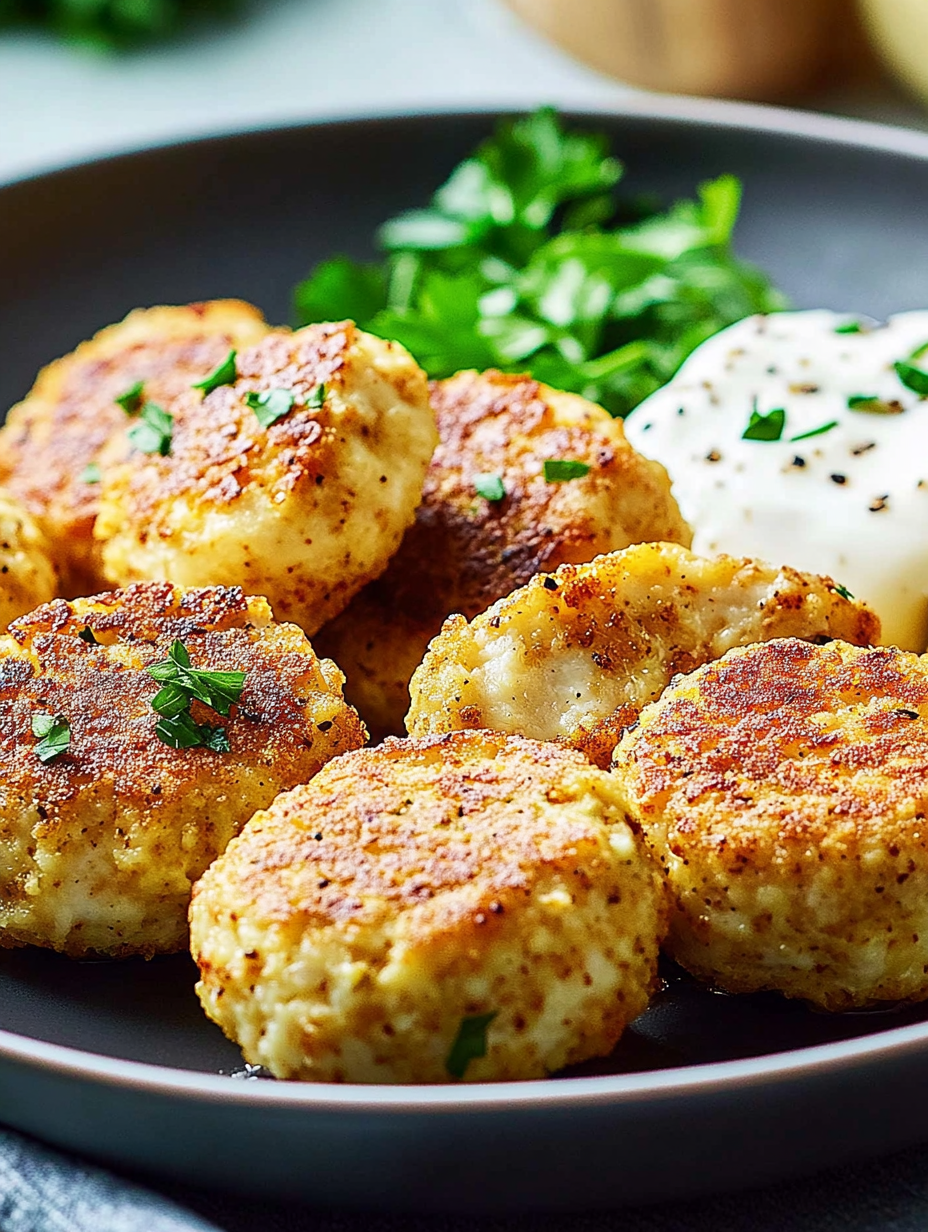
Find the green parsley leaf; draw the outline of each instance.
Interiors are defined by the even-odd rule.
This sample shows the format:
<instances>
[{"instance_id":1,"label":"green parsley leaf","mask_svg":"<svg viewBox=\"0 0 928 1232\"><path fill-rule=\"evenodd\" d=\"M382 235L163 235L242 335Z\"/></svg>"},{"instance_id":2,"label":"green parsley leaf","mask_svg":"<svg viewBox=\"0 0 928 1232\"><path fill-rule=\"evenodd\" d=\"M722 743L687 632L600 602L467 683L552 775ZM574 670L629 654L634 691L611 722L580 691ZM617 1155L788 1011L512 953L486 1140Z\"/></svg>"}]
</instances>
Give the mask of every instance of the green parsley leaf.
<instances>
[{"instance_id":1,"label":"green parsley leaf","mask_svg":"<svg viewBox=\"0 0 928 1232\"><path fill-rule=\"evenodd\" d=\"M237 378L236 360L237 356L236 350L232 348L224 360L215 368L213 372L201 381L193 384L192 388L201 390L205 395L222 386L234 384Z\"/></svg>"},{"instance_id":2,"label":"green parsley leaf","mask_svg":"<svg viewBox=\"0 0 928 1232\"><path fill-rule=\"evenodd\" d=\"M849 396L847 400L848 407L851 411L875 414L894 414L901 413L904 409L899 402L887 402L881 399L876 395L868 395L858 394Z\"/></svg>"},{"instance_id":3,"label":"green parsley leaf","mask_svg":"<svg viewBox=\"0 0 928 1232\"><path fill-rule=\"evenodd\" d=\"M916 360L928 354L928 340L926 342L913 350L909 357L909 360Z\"/></svg>"},{"instance_id":4,"label":"green parsley leaf","mask_svg":"<svg viewBox=\"0 0 928 1232\"><path fill-rule=\"evenodd\" d=\"M471 1061L484 1057L487 1052L487 1029L497 1015L498 1011L462 1018L457 1035L446 1058L445 1066L449 1075L458 1080L462 1079Z\"/></svg>"},{"instance_id":5,"label":"green parsley leaf","mask_svg":"<svg viewBox=\"0 0 928 1232\"><path fill-rule=\"evenodd\" d=\"M86 626L80 630L77 636L86 643L92 645L101 645L92 630L89 626Z\"/></svg>"},{"instance_id":6,"label":"green parsley leaf","mask_svg":"<svg viewBox=\"0 0 928 1232\"><path fill-rule=\"evenodd\" d=\"M851 321L844 324L837 326L834 331L837 334L845 335L858 334L864 332L862 325L859 321Z\"/></svg>"},{"instance_id":7,"label":"green parsley leaf","mask_svg":"<svg viewBox=\"0 0 928 1232\"><path fill-rule=\"evenodd\" d=\"M230 746L225 729L207 724L197 724L188 711L184 711L176 716L160 719L156 726L156 734L164 743L175 749L202 747L218 752L230 752Z\"/></svg>"},{"instance_id":8,"label":"green parsley leaf","mask_svg":"<svg viewBox=\"0 0 928 1232\"><path fill-rule=\"evenodd\" d=\"M193 668L186 648L180 640L175 640L170 649L168 659L152 665L146 670L151 677L165 686L150 703L158 712L173 717L179 710L178 694L183 695L187 702L195 698L224 716L229 716L231 705L239 702L246 677L244 671L215 671Z\"/></svg>"},{"instance_id":9,"label":"green parsley leaf","mask_svg":"<svg viewBox=\"0 0 928 1232\"><path fill-rule=\"evenodd\" d=\"M833 420L818 427L803 433L795 435L789 438L790 442L795 442L813 438L824 434L838 426L838 421Z\"/></svg>"},{"instance_id":10,"label":"green parsley leaf","mask_svg":"<svg viewBox=\"0 0 928 1232\"><path fill-rule=\"evenodd\" d=\"M834 592L843 598L850 601L856 597L845 587L839 584L834 584L832 588Z\"/></svg>"},{"instance_id":11,"label":"green parsley leaf","mask_svg":"<svg viewBox=\"0 0 928 1232\"><path fill-rule=\"evenodd\" d=\"M505 486L502 478L499 474L489 473L479 473L474 475L473 486L478 495L491 502L498 502L503 500L506 494Z\"/></svg>"},{"instance_id":12,"label":"green parsley leaf","mask_svg":"<svg viewBox=\"0 0 928 1232\"><path fill-rule=\"evenodd\" d=\"M731 238L740 205L741 185L730 175L700 185L694 198L662 209L636 200L616 202L612 192L623 171L601 134L568 129L549 107L499 125L493 135L470 154L422 206L385 223L378 236L386 254L378 265L355 263L342 256L323 263L294 292L299 322L352 318L363 328L405 344L433 379L467 368L528 372L537 379L596 401L621 416L666 383L695 347L721 329L753 313L775 311L788 305L762 274L733 255Z\"/></svg>"},{"instance_id":13,"label":"green parsley leaf","mask_svg":"<svg viewBox=\"0 0 928 1232\"><path fill-rule=\"evenodd\" d=\"M177 683L171 682L165 684L151 700L151 705L153 709L167 719L174 719L183 712L189 710L190 702L190 696L186 690Z\"/></svg>"},{"instance_id":14,"label":"green parsley leaf","mask_svg":"<svg viewBox=\"0 0 928 1232\"><path fill-rule=\"evenodd\" d=\"M143 453L166 456L170 453L173 425L173 417L156 404L149 402L142 409L140 421L129 430L128 437L132 444Z\"/></svg>"},{"instance_id":15,"label":"green parsley leaf","mask_svg":"<svg viewBox=\"0 0 928 1232\"><path fill-rule=\"evenodd\" d=\"M756 401L748 425L742 435L743 440L774 442L781 440L785 424L786 413L784 408L776 408L765 414L758 411Z\"/></svg>"},{"instance_id":16,"label":"green parsley leaf","mask_svg":"<svg viewBox=\"0 0 928 1232\"><path fill-rule=\"evenodd\" d=\"M32 734L40 738L39 742L34 748L35 753L43 763L48 763L67 751L70 746L71 733L69 721L62 715L53 716L46 713L33 714L31 721Z\"/></svg>"},{"instance_id":17,"label":"green parsley leaf","mask_svg":"<svg viewBox=\"0 0 928 1232\"><path fill-rule=\"evenodd\" d=\"M245 404L255 412L256 417L261 426L267 428L290 412L296 401L294 394L288 389L278 388L259 393L251 391L245 394Z\"/></svg>"},{"instance_id":18,"label":"green parsley leaf","mask_svg":"<svg viewBox=\"0 0 928 1232\"><path fill-rule=\"evenodd\" d=\"M89 484L97 484L101 482L102 476L100 467L97 463L91 462L84 467L79 476L80 481Z\"/></svg>"},{"instance_id":19,"label":"green parsley leaf","mask_svg":"<svg viewBox=\"0 0 928 1232\"><path fill-rule=\"evenodd\" d=\"M327 394L327 388L324 383L320 383L313 391L310 395L305 404L308 409L315 410L321 409L324 405Z\"/></svg>"},{"instance_id":20,"label":"green parsley leaf","mask_svg":"<svg viewBox=\"0 0 928 1232\"><path fill-rule=\"evenodd\" d=\"M122 394L113 399L128 415L134 415L138 413L142 406L144 398L144 382L140 380L130 387Z\"/></svg>"},{"instance_id":21,"label":"green parsley leaf","mask_svg":"<svg viewBox=\"0 0 928 1232\"><path fill-rule=\"evenodd\" d=\"M928 372L921 369L905 361L897 361L894 365L894 369L903 385L920 396L928 396Z\"/></svg>"},{"instance_id":22,"label":"green parsley leaf","mask_svg":"<svg viewBox=\"0 0 928 1232\"><path fill-rule=\"evenodd\" d=\"M585 476L591 470L590 465L581 461L562 459L550 459L543 462L543 477L548 482L561 482L568 481Z\"/></svg>"}]
</instances>

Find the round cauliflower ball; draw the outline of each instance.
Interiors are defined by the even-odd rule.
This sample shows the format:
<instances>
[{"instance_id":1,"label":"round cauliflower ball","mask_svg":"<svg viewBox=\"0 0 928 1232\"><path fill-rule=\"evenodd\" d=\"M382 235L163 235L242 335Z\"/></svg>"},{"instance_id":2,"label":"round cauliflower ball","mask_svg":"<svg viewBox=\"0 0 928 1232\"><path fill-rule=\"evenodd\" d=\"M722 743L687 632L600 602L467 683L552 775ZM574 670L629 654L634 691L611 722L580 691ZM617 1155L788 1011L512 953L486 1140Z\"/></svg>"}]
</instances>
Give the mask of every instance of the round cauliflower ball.
<instances>
[{"instance_id":1,"label":"round cauliflower ball","mask_svg":"<svg viewBox=\"0 0 928 1232\"><path fill-rule=\"evenodd\" d=\"M248 1061L266 1066L278 1077L341 1082L434 1082L537 1078L572 1062L610 1052L626 1024L644 1009L656 979L656 961L666 913L663 888L649 859L623 820L616 781L567 750L481 731L416 742L388 739L381 747L336 759L309 784L282 795L255 818L196 886L191 909L191 944L201 975L198 992L207 1014L240 1044Z\"/></svg>"},{"instance_id":2,"label":"round cauliflower ball","mask_svg":"<svg viewBox=\"0 0 928 1232\"><path fill-rule=\"evenodd\" d=\"M36 943L77 957L93 952L115 956L171 952L184 947L190 886L258 808L268 805L280 790L306 780L334 755L363 744L364 728L341 696L342 677L332 663L318 660L299 628L275 624L265 599L243 597L241 590L216 588L183 593L166 584L153 584L67 603L60 599L13 623L0 642L0 755L5 770L0 781L0 947ZM167 661L176 641L181 643L196 671L246 673L239 700L226 719L196 699L189 703L194 739L209 740L213 747L173 747L157 734L160 717L151 704L166 681L153 679L147 668Z\"/></svg>"},{"instance_id":3,"label":"round cauliflower ball","mask_svg":"<svg viewBox=\"0 0 928 1232\"><path fill-rule=\"evenodd\" d=\"M13 619L53 598L57 591L58 579L49 555L47 542L33 519L20 504L8 494L0 491L0 629L4 629Z\"/></svg>"},{"instance_id":4,"label":"round cauliflower ball","mask_svg":"<svg viewBox=\"0 0 928 1232\"><path fill-rule=\"evenodd\" d=\"M480 727L564 743L581 750L596 764L606 768L618 739L645 704L657 698L675 674L689 671L736 646L788 635L821 641L836 637L864 646L879 638L879 621L866 607L847 598L830 579L724 555L707 560L673 544L640 544L580 566L562 566L552 575L541 575L468 623L461 615L449 618L411 680L410 734L419 735Z\"/></svg>"},{"instance_id":5,"label":"round cauliflower ball","mask_svg":"<svg viewBox=\"0 0 928 1232\"><path fill-rule=\"evenodd\" d=\"M662 861L674 901L668 952L694 974L732 993L772 989L832 1011L928 996L928 660L893 648L860 649L838 641L822 647L788 639L737 649L671 685L616 749L615 772L628 796L628 815Z\"/></svg>"},{"instance_id":6,"label":"round cauliflower ball","mask_svg":"<svg viewBox=\"0 0 928 1232\"><path fill-rule=\"evenodd\" d=\"M191 388L163 404L173 421L165 455L135 451L126 463L105 474L95 534L103 545L104 568L110 580L122 585L135 580L167 578L182 586L243 583L248 591L266 595L279 617L296 621L310 635L345 606L360 587L383 570L414 515L437 436L425 377L404 347L363 333L347 322L310 326L295 333L275 333L237 356L236 379L205 394Z\"/></svg>"},{"instance_id":7,"label":"round cauliflower ball","mask_svg":"<svg viewBox=\"0 0 928 1232\"><path fill-rule=\"evenodd\" d=\"M127 399L130 410L138 411L144 401L163 404L215 369L232 348L250 345L269 331L258 309L240 301L223 300L197 304L138 309L43 369L26 399L12 409L0 431L0 481L24 504L46 536L60 573L63 594L91 594L107 584L93 528L98 509L101 477L109 465L125 459L128 412L115 400L142 386L135 398Z\"/></svg>"},{"instance_id":8,"label":"round cauliflower ball","mask_svg":"<svg viewBox=\"0 0 928 1232\"><path fill-rule=\"evenodd\" d=\"M622 422L577 395L555 391L529 378L493 372L464 372L429 387L441 442L433 456L416 519L384 574L365 588L343 614L321 631L320 650L332 656L346 673L346 696L357 706L375 737L400 733L409 704L409 679L447 616L456 612L470 619L538 573L651 539L690 543L690 531L679 512L664 468L638 455L626 441ZM589 471L563 483L544 478L545 461L577 461Z\"/></svg>"}]
</instances>

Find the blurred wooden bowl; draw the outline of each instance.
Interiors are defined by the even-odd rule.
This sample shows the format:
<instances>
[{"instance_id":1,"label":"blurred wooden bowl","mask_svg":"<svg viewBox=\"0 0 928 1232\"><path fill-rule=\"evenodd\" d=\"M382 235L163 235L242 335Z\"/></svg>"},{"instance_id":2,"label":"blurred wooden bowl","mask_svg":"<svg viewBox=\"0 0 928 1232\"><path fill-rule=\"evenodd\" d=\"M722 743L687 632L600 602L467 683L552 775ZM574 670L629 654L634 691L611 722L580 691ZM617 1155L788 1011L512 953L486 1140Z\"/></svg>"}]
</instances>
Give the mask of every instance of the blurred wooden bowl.
<instances>
[{"instance_id":1,"label":"blurred wooden bowl","mask_svg":"<svg viewBox=\"0 0 928 1232\"><path fill-rule=\"evenodd\" d=\"M866 25L876 48L890 68L904 84L911 88L924 99L928 101L928 0L861 0L861 7Z\"/></svg>"},{"instance_id":2,"label":"blurred wooden bowl","mask_svg":"<svg viewBox=\"0 0 928 1232\"><path fill-rule=\"evenodd\" d=\"M666 92L762 100L782 99L807 90L833 71L836 44L843 44L845 29L856 22L850 0L504 0L517 13L565 49L595 67L636 86ZM928 5L928 0L907 0L911 6Z\"/></svg>"}]
</instances>

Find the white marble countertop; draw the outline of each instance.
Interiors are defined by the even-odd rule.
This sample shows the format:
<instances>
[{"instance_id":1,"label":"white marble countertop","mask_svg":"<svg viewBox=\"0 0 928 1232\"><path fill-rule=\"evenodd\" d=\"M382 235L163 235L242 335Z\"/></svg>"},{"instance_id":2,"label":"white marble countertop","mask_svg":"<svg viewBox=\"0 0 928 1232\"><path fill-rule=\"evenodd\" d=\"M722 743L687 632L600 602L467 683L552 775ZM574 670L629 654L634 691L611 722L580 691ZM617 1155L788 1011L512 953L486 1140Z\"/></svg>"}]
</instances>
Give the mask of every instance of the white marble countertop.
<instances>
[{"instance_id":1,"label":"white marble countertop","mask_svg":"<svg viewBox=\"0 0 928 1232\"><path fill-rule=\"evenodd\" d=\"M122 56L96 54L64 46L48 37L30 32L0 32L0 181L96 155L184 137L288 121L450 107L529 106L544 102L583 108L622 102L638 92L579 64L538 36L494 0L251 0L251 8L235 23L218 22L188 38ZM821 109L928 127L928 115L889 90L818 101Z\"/></svg>"}]
</instances>

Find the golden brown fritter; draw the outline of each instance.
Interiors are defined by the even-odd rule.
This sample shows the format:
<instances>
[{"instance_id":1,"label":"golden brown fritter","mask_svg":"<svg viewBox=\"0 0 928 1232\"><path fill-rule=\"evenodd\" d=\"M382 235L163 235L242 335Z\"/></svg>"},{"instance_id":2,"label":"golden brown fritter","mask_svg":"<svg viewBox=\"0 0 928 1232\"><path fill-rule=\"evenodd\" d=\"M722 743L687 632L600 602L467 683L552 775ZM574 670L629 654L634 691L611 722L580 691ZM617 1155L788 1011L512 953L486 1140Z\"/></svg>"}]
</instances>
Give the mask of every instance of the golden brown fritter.
<instances>
[{"instance_id":1,"label":"golden brown fritter","mask_svg":"<svg viewBox=\"0 0 928 1232\"><path fill-rule=\"evenodd\" d=\"M416 736L457 729L486 728L566 743L585 752L595 764L605 767L623 730L635 719L642 706L659 696L672 677L722 655L730 647L789 635L821 641L837 637L864 646L879 638L879 620L863 605L843 597L830 579L724 556L707 560L673 544L641 544L578 566L562 566L554 575L541 575L467 624L461 616L449 618L412 679L408 730Z\"/></svg>"},{"instance_id":2,"label":"golden brown fritter","mask_svg":"<svg viewBox=\"0 0 928 1232\"><path fill-rule=\"evenodd\" d=\"M202 976L197 990L208 1015L240 1044L248 1061L268 1066L277 1077L356 1082L446 1082L456 1075L454 1043L464 1021L485 1016L486 1055L473 1056L463 1075L467 1081L540 1077L566 1064L610 1052L626 1024L644 1008L655 981L657 953L666 922L665 892L654 867L621 817L621 797L614 779L569 750L480 731L415 742L395 740L335 760L309 784L284 794L254 819L195 887L191 910L191 946Z\"/></svg>"},{"instance_id":3,"label":"golden brown fritter","mask_svg":"<svg viewBox=\"0 0 928 1232\"><path fill-rule=\"evenodd\" d=\"M275 333L237 356L237 380L205 395L190 388L163 403L173 422L169 456L134 452L125 464L106 473L95 534L102 543L106 576L120 584L147 578L167 578L181 585L244 584L249 591L266 595L280 617L296 621L309 634L344 607L362 585L382 571L413 517L437 437L424 375L402 346L373 337L347 323L314 325L294 333ZM248 397L273 391L283 400L281 417L265 427Z\"/></svg>"},{"instance_id":4,"label":"golden brown fritter","mask_svg":"<svg viewBox=\"0 0 928 1232\"><path fill-rule=\"evenodd\" d=\"M43 368L26 399L12 409L0 434L0 479L29 510L48 539L61 575L63 594L90 594L106 585L100 559L100 546L93 540L93 526L98 510L100 482L91 482L85 469L92 463L102 469L126 456L127 413L115 400L142 380L144 400L162 404L214 370L232 348L252 344L269 329L257 309L238 300L222 300L199 304L135 310L123 321L102 330L71 353Z\"/></svg>"},{"instance_id":5,"label":"golden brown fritter","mask_svg":"<svg viewBox=\"0 0 928 1232\"><path fill-rule=\"evenodd\" d=\"M12 620L33 608L52 599L57 592L58 584L56 572L50 558L47 542L33 519L19 502L5 492L0 491L0 632Z\"/></svg>"},{"instance_id":6,"label":"golden brown fritter","mask_svg":"<svg viewBox=\"0 0 928 1232\"><path fill-rule=\"evenodd\" d=\"M346 695L359 709L375 737L400 732L409 703L408 681L448 614L461 612L468 620L539 573L646 540L667 540L689 545L692 536L674 501L665 469L637 454L626 441L622 423L578 395L555 391L529 378L493 372L464 372L429 386L441 441L432 459L417 517L385 573L359 593L346 612L320 632L319 651L332 656L346 673ZM589 473L566 482L547 482L543 474L544 461L568 459L589 465ZM485 499L474 487L478 475L499 477L506 492L501 501Z\"/></svg>"},{"instance_id":7,"label":"golden brown fritter","mask_svg":"<svg viewBox=\"0 0 928 1232\"><path fill-rule=\"evenodd\" d=\"M642 830L662 862L675 901L669 953L695 974L735 993L772 988L830 1010L928 997L928 659L891 648L860 649L838 641L820 647L788 638L733 651L672 684L616 749L615 772L627 794L629 819Z\"/></svg>"},{"instance_id":8,"label":"golden brown fritter","mask_svg":"<svg viewBox=\"0 0 928 1232\"><path fill-rule=\"evenodd\" d=\"M0 945L38 944L77 956L93 951L116 956L168 952L184 947L190 886L257 809L266 806L281 789L309 779L331 756L364 743L364 728L341 696L341 675L331 662L318 660L300 629L274 623L265 599L244 597L239 588L181 592L162 582L66 603L60 599L15 622L0 643L0 758L5 769L0 784ZM196 700L190 705L195 722L224 727L231 750L171 747L155 734L159 718L151 704L160 686L145 669L166 659L175 638L186 647L194 668L247 673L239 702L225 720ZM32 722L38 715L63 716L71 728L69 748L51 761L41 761Z\"/></svg>"}]
</instances>

